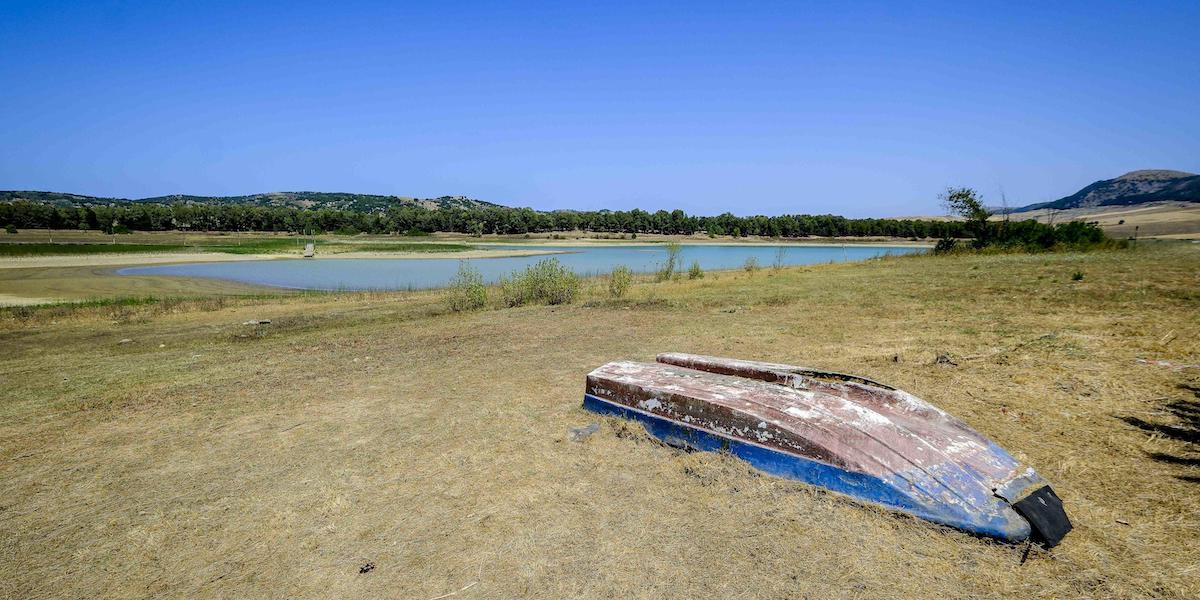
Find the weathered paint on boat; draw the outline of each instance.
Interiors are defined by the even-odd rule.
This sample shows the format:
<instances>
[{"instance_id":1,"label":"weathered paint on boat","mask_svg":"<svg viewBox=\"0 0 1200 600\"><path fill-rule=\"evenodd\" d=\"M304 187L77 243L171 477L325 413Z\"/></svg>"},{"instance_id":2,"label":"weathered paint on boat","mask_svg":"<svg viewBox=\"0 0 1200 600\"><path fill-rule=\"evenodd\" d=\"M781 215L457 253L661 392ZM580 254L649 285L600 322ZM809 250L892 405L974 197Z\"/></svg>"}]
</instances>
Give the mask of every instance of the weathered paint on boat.
<instances>
[{"instance_id":1,"label":"weathered paint on boat","mask_svg":"<svg viewBox=\"0 0 1200 600\"><path fill-rule=\"evenodd\" d=\"M864 378L788 365L680 354L662 354L656 363L612 362L588 374L584 405L590 410L641 420L652 434L673 445L699 450L726 450L769 474L796 479L956 528L1004 540L1019 541L1035 536L1048 545L1056 544L1071 526L1064 513L1040 506L1058 499L1033 470L1023 466L1010 454L956 418L903 391ZM1059 530L1034 530L1020 509L1049 511L1046 519ZM1036 494L1037 507L1015 504Z\"/></svg>"}]
</instances>

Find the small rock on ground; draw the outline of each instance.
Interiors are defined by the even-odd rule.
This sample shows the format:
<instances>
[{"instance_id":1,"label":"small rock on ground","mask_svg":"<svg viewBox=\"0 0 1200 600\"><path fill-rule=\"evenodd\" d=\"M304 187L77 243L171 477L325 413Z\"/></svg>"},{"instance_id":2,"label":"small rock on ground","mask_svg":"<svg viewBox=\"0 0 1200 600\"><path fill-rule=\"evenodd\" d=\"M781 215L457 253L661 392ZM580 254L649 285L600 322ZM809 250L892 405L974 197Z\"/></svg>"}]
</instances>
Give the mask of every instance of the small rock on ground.
<instances>
[{"instance_id":1,"label":"small rock on ground","mask_svg":"<svg viewBox=\"0 0 1200 600\"><path fill-rule=\"evenodd\" d=\"M582 442L599 430L599 424L593 423L588 425L571 429L568 436L569 440L573 442Z\"/></svg>"}]
</instances>

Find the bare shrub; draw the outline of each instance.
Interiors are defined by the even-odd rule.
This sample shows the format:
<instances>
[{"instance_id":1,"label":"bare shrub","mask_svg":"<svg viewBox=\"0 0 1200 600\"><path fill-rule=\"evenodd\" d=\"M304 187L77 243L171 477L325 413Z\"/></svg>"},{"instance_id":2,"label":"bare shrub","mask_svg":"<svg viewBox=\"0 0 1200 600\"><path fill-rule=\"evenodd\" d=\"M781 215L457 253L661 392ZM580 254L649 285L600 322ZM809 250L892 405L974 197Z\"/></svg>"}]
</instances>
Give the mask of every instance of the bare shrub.
<instances>
[{"instance_id":1,"label":"bare shrub","mask_svg":"<svg viewBox=\"0 0 1200 600\"><path fill-rule=\"evenodd\" d=\"M659 282L668 281L673 277L678 267L679 256L682 250L682 246L678 243L674 242L669 242L664 247L667 253L667 259L656 273L655 281Z\"/></svg>"}]
</instances>

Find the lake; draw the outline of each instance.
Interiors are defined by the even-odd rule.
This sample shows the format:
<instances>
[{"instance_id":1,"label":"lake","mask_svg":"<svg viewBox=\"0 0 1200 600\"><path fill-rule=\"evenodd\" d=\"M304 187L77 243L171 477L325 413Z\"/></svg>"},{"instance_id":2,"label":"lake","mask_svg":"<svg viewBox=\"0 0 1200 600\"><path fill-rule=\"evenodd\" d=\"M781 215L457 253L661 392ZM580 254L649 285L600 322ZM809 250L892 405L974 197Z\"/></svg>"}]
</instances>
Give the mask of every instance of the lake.
<instances>
[{"instance_id":1,"label":"lake","mask_svg":"<svg viewBox=\"0 0 1200 600\"><path fill-rule=\"evenodd\" d=\"M231 262L194 263L122 268L116 272L123 275L162 275L213 278L285 288L323 290L375 290L435 288L445 286L457 272L459 259L448 257L428 259L385 259L274 260ZM781 249L783 264L801 265L860 260L881 256L923 252L924 248L908 246L848 246L757 245L751 246L683 245L680 266L684 271L696 260L705 271L741 268L751 256L764 268L774 264ZM554 257L575 272L585 276L607 273L616 265L625 265L638 272L652 272L665 262L667 254L662 245L646 246L623 245L596 247L515 246L490 246L497 249L532 249L567 252L553 255L468 259L470 263L479 269L486 281L491 282L545 258Z\"/></svg>"}]
</instances>

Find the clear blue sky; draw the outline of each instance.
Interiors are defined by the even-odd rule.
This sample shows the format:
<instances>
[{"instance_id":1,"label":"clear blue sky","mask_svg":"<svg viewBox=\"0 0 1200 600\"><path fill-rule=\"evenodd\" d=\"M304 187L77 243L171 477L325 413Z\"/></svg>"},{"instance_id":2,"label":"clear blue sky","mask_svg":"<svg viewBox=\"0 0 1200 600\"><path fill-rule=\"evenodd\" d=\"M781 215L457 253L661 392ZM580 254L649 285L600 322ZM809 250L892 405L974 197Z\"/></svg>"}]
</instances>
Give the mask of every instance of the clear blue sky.
<instances>
[{"instance_id":1,"label":"clear blue sky","mask_svg":"<svg viewBox=\"0 0 1200 600\"><path fill-rule=\"evenodd\" d=\"M681 208L696 214L834 213L860 217L938 213L935 195L946 185L971 185L996 204L1002 188L1013 205L1058 198L1094 181L1144 167L1200 171L1200 2L1148 2L920 3L682 2L533 3L379 2L0 2L0 189L34 189L129 197L182 193L218 195L288 190L342 191L420 196L461 195L534 208Z\"/></svg>"}]
</instances>

